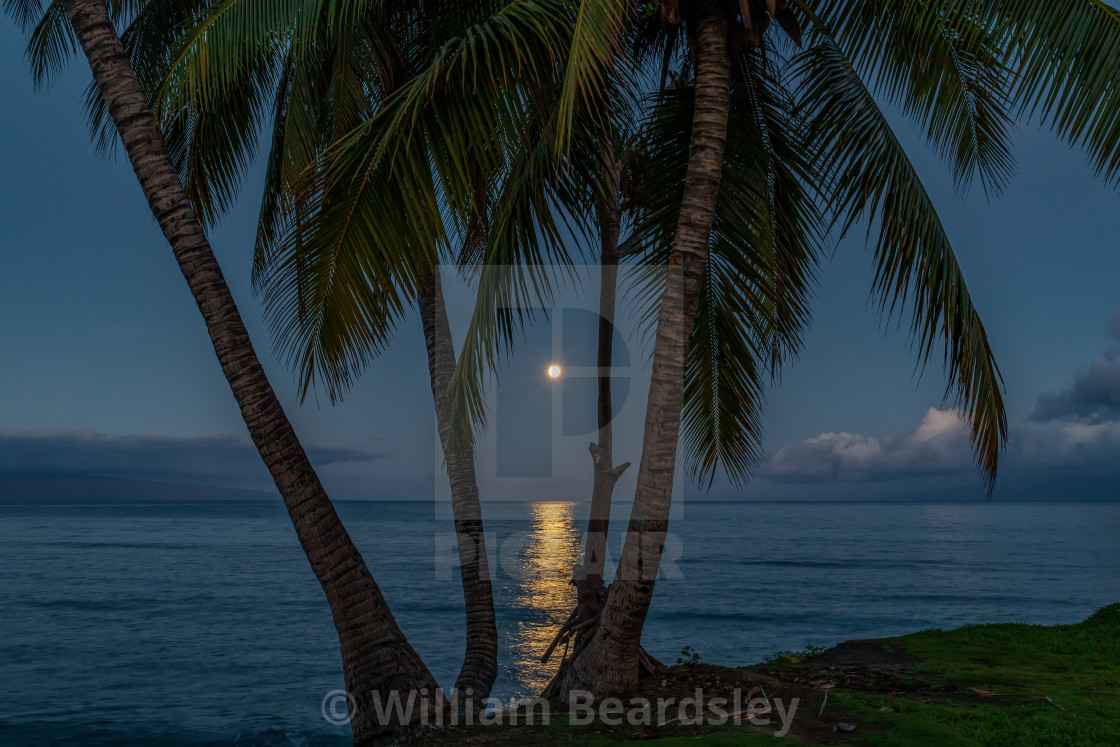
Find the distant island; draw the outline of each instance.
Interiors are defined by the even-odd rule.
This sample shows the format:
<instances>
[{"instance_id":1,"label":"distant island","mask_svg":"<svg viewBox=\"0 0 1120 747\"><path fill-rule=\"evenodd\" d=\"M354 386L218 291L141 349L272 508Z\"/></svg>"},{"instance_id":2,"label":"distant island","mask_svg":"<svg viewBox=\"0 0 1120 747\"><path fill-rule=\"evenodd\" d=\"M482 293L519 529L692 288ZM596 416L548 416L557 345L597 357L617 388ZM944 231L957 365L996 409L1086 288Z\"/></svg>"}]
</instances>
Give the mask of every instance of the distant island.
<instances>
[{"instance_id":1,"label":"distant island","mask_svg":"<svg viewBox=\"0 0 1120 747\"><path fill-rule=\"evenodd\" d=\"M278 500L278 495L270 492L221 486L162 482L82 475L28 473L0 473L0 503L15 504L149 502L163 502L197 500Z\"/></svg>"}]
</instances>

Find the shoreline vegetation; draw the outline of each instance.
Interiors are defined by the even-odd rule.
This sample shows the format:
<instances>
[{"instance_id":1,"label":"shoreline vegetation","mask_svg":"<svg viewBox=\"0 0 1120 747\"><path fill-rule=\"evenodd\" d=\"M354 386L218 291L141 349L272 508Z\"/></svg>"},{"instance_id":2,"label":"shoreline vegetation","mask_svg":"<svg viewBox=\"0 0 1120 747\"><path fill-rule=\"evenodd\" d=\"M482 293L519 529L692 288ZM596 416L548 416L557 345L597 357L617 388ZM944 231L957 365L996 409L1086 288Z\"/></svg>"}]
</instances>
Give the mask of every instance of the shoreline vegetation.
<instances>
[{"instance_id":1,"label":"shoreline vegetation","mask_svg":"<svg viewBox=\"0 0 1120 747\"><path fill-rule=\"evenodd\" d=\"M538 708L530 725L526 710L503 713L499 724L450 727L423 735L423 743L449 745L499 744L604 745L633 741L654 745L712 745L775 744L776 733L788 729L783 739L802 744L1104 745L1114 743L1120 718L1120 602L1106 606L1078 624L1048 626L1012 623L972 625L948 631L928 630L898 637L847 641L829 649L778 652L759 664L733 668L704 663L688 648L677 665L663 667L644 679L631 699L662 705L663 721L637 716L627 719L628 698L622 698L623 710L603 719L568 712L564 702L550 703L548 724L542 722ZM710 702L722 697L728 723L712 725L713 711L706 709L706 724L682 723L676 705L691 698L686 712L692 716L697 696ZM755 702L758 718L733 719L737 689L741 703ZM759 696L773 707L757 709Z\"/></svg>"}]
</instances>

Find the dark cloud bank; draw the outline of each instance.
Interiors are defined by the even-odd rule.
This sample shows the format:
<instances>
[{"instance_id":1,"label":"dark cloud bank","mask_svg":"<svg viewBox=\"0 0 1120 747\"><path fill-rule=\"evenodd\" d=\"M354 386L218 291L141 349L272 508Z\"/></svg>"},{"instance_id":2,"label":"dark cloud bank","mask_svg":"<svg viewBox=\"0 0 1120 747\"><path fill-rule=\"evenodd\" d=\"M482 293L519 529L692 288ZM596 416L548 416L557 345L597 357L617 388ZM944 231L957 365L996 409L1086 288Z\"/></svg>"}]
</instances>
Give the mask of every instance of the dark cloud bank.
<instances>
[{"instance_id":1,"label":"dark cloud bank","mask_svg":"<svg viewBox=\"0 0 1120 747\"><path fill-rule=\"evenodd\" d=\"M1087 423L1106 423L1120 420L1120 351L1110 350L1104 356L1093 361L1089 367L1075 375L1072 385L1058 392L1041 395L1029 420L1035 422L1065 421Z\"/></svg>"},{"instance_id":2,"label":"dark cloud bank","mask_svg":"<svg viewBox=\"0 0 1120 747\"><path fill-rule=\"evenodd\" d=\"M92 432L0 432L0 499L23 500L117 499L236 498L272 497L272 480L253 445L232 435L187 438L162 436L110 436ZM314 448L307 450L315 467L374 461L381 455L356 449L334 448Z\"/></svg>"}]
</instances>

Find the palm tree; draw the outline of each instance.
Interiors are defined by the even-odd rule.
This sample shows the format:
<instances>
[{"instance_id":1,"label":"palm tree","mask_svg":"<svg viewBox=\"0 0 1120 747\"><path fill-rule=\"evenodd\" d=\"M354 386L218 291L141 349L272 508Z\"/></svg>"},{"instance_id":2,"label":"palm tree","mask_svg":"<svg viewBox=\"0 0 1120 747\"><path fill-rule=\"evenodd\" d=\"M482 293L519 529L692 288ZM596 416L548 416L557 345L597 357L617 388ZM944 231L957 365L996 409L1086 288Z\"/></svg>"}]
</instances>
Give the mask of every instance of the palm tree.
<instances>
[{"instance_id":1,"label":"palm tree","mask_svg":"<svg viewBox=\"0 0 1120 747\"><path fill-rule=\"evenodd\" d=\"M323 11L324 34L302 36L297 24L293 34L305 61L337 45L329 79L304 87L322 100L295 106L292 89L280 88L269 185L284 203L274 211L266 193L257 253L257 279L279 342L297 366L305 390L319 380L336 399L387 340L404 301L415 298L423 324L438 431L450 482L467 616L467 651L455 688L455 704L483 706L497 676L497 633L471 439L457 438L452 425L452 381L457 362L443 295L439 261L443 256L468 268L494 246L533 245L522 222L507 211L540 210L525 203L546 198L534 192L518 194L508 153L519 152L529 173L537 150L514 147L479 148L467 135L480 132L526 136L515 124L527 118L514 102L507 102L503 114L483 122L470 119L479 113L463 103L474 96L490 103L503 97L506 76L541 74L561 26L559 13L546 14L552 26L539 24L536 13L559 2L444 2L369 3L340 23L327 3ZM323 112L306 147L303 134L292 135L290 113L282 123L279 112ZM334 97L341 88L364 92L365 98L341 119ZM555 227L543 221L549 248L558 246ZM263 23L250 38L268 39L271 26ZM477 82L481 75L497 85L491 92ZM520 238L508 239L507 228Z\"/></svg>"},{"instance_id":2,"label":"palm tree","mask_svg":"<svg viewBox=\"0 0 1120 747\"><path fill-rule=\"evenodd\" d=\"M297 371L303 393L320 383L336 401L388 340L403 308L415 298L423 321L437 421L450 479L467 609L467 653L455 689L484 700L496 676L496 633L470 439L458 439L452 430L451 373L456 364L436 261L458 242L463 265L537 264L566 259L552 202L570 200L560 187L541 189L540 171L550 151L531 129L547 117L529 112L549 99L537 93L522 102L508 95L512 73L539 86L552 85L550 51L564 47L564 5L557 0L483 4L448 2L291 4L260 14L252 0L187 3L172 10L150 4L128 29L129 49L152 94L158 120L171 139L187 189L205 217L214 221L232 201L256 144L256 122L272 109L272 140L253 271L280 350ZM105 115L91 96L94 122Z\"/></svg>"},{"instance_id":3,"label":"palm tree","mask_svg":"<svg viewBox=\"0 0 1120 747\"><path fill-rule=\"evenodd\" d=\"M613 427L614 410L611 379L617 302L620 233L623 219L624 184L629 166L627 149L604 148L600 178L595 184L595 213L600 245L599 311L596 361L598 377L596 405L597 441L589 445L593 468L592 492L585 538L583 560L573 574L579 594L577 609L565 627L569 630L577 624L596 619L605 596L604 575L610 513L615 485L630 464L626 462L619 465L614 464Z\"/></svg>"},{"instance_id":4,"label":"palm tree","mask_svg":"<svg viewBox=\"0 0 1120 747\"><path fill-rule=\"evenodd\" d=\"M735 485L743 485L761 460L763 431L759 417L766 385L799 350L801 334L809 320L808 302L819 258L824 255L822 218L805 187L805 176L813 171L792 119L792 106L777 83L775 67L760 54L735 67L723 168L701 298L689 340L682 406L682 445L689 474L703 487L710 487L717 471L722 471ZM616 253L638 259L640 267L665 269L672 256L672 238L684 193L692 118L693 89L682 77L666 85L669 70L664 70L658 91L648 98L645 125L628 150L625 204L631 216L631 233ZM607 590L601 587L602 560L585 571L589 580L581 590L583 601L556 642L576 641L547 693L560 695L567 668L594 634ZM664 44L672 44L656 16L636 19L637 36L627 42L640 61L653 55L664 61ZM596 480L585 556L601 550L610 510L611 490L602 491ZM639 292L648 319L653 319L661 272L647 274ZM657 660L639 648L639 672L650 673Z\"/></svg>"},{"instance_id":5,"label":"palm tree","mask_svg":"<svg viewBox=\"0 0 1120 747\"><path fill-rule=\"evenodd\" d=\"M823 255L821 217L804 189L800 175L811 170L796 140L797 128L789 122L790 106L775 83L773 68L761 56L735 72L741 84L732 99L724 169L705 278L705 290L691 336L685 376L682 443L691 476L709 488L718 469L737 484L743 484L762 456L762 431L759 415L767 380L776 376L784 361L798 353L801 333L809 318L807 304L818 257ZM664 70L658 90L644 101L648 112L641 130L621 139L616 133L638 118L618 104L595 107L600 118L611 107L623 113L609 118L602 141L613 145L592 149L602 162L582 170L581 178L590 185L600 244L600 304L597 411L600 441L591 445L595 469L583 563L575 568L578 604L545 655L547 661L556 645L575 643L567 660L574 658L593 634L607 591L603 584L605 548L614 485L629 463L613 468L610 373L618 262L628 258L627 272L638 274L638 306L652 319L661 272L640 272L644 268L664 268L671 255L671 239L683 194L692 112L692 88L678 79L667 86L668 70ZM636 22L637 35L626 43L640 61L654 53L663 60L664 28L648 14ZM657 660L640 649L640 672L649 673L657 666ZM626 221L631 235L619 243L619 224Z\"/></svg>"},{"instance_id":6,"label":"palm tree","mask_svg":"<svg viewBox=\"0 0 1120 747\"><path fill-rule=\"evenodd\" d=\"M911 306L911 333L925 362L939 337L944 343L949 395L967 414L978 465L992 488L1006 429L999 371L948 240L930 200L870 91L881 93L924 127L931 146L949 162L962 189L978 174L988 194L998 192L1013 170L1007 131L1015 114L1033 116L1068 141L1085 147L1101 175L1114 182L1120 173L1120 117L1113 91L1120 82L1120 72L1109 52L1120 39L1120 14L1097 0L1084 0L1061 7L1038 0L1006 0L995 2L900 3L872 0L854 5L830 0L698 0L653 2L668 29L680 28L693 102L684 190L671 239L670 273L661 290L644 440L636 494L623 553L594 636L564 670L555 692L586 689L600 696L631 691L638 683L640 636L653 591L668 520L691 341L697 335L696 314L704 302L719 196L731 166L727 148L733 97L752 80L735 74L751 58L784 59L782 87L791 93L814 170L801 175L842 235L861 217L872 224L877 268L874 289L886 314ZM569 120L621 66L626 30L635 17L622 0L584 0L580 7L560 102ZM806 44L802 52L789 50L790 42Z\"/></svg>"},{"instance_id":7,"label":"palm tree","mask_svg":"<svg viewBox=\"0 0 1120 747\"><path fill-rule=\"evenodd\" d=\"M689 343L701 295L709 236L718 198L730 103L731 66L727 40L727 20L712 1L697 3L695 22L695 64L696 112L692 124L691 151L669 273L661 295L638 486L622 557L592 640L566 667L560 692L585 688L600 695L634 689L637 683L641 631L652 594L660 550L667 528Z\"/></svg>"},{"instance_id":8,"label":"palm tree","mask_svg":"<svg viewBox=\"0 0 1120 747\"><path fill-rule=\"evenodd\" d=\"M620 237L624 215L625 189L631 157L629 148L608 133L603 134L604 143L591 144L597 159L583 172L594 214L599 246L599 306L597 327L596 380L596 403L597 441L589 444L593 470L592 488L582 561L573 567L572 582L577 590L576 606L542 656L542 663L546 663L560 644L568 644L573 637L578 641L597 623L606 594L604 576L611 507L615 485L631 463L614 464L612 374L618 283ZM651 670L653 662L646 654L647 665ZM581 206L570 206L576 211Z\"/></svg>"},{"instance_id":9,"label":"palm tree","mask_svg":"<svg viewBox=\"0 0 1120 747\"><path fill-rule=\"evenodd\" d=\"M376 697L387 703L391 693L438 693L436 682L396 624L383 595L342 524L268 382L221 271L155 121L146 96L103 0L64 0L51 8L63 13L92 70L99 95L114 124L153 213L173 251L206 324L215 351L253 441L271 473L286 506L302 546L327 597L339 637L355 742L363 744L434 715L447 706L437 694L430 697L430 707L415 708L405 718L406 723L385 723L376 716L372 703ZM6 3L26 27L35 17L36 3Z\"/></svg>"},{"instance_id":10,"label":"palm tree","mask_svg":"<svg viewBox=\"0 0 1120 747\"><path fill-rule=\"evenodd\" d=\"M331 4L303 9L306 17L266 16L238 17L245 2L218 4L198 2L156 10L162 17L157 25L141 14L125 34L134 57L155 62L141 66L151 71L156 111L174 139L174 152L198 156L183 159L180 170L202 212L216 218L230 202L256 145L255 129L271 115L271 143L254 260L254 284L263 293L281 345L289 344L295 324L315 347L314 357L288 347L288 360L298 372L303 396L320 383L336 403L368 362L387 342L404 303L414 298L422 321L438 428L450 484L467 621L466 654L453 692L480 707L489 695L497 674L497 632L473 454L469 445L454 448L449 440L444 401L456 361L438 267L440 232L431 216L429 228L411 232L394 217L389 224L397 239L393 262L404 269L399 273L373 274L372 282L393 285L370 287L365 298L390 299L369 315L353 349L337 336L354 313L327 288L310 283L309 256L301 242L285 242L291 226L314 225L320 205L299 195L301 181L334 140L376 115L378 104L410 80L416 69L428 63L450 30L458 30L492 13L494 4L468 7L456 2L373 5L341 22L332 19ZM407 185L393 195L379 195L399 203L411 198ZM241 35L226 47L219 41L233 30ZM279 68L282 72L275 79L254 74ZM306 28L308 15L318 25Z\"/></svg>"},{"instance_id":11,"label":"palm tree","mask_svg":"<svg viewBox=\"0 0 1120 747\"><path fill-rule=\"evenodd\" d=\"M450 439L446 397L455 366L455 356L438 267L421 280L418 299L428 354L430 378L441 444L444 452L452 494L452 506L458 543L461 577L466 605L466 651L463 664L455 684L455 702L470 702L479 712L489 696L497 675L497 633L491 580L488 568L473 451L469 446L453 446Z\"/></svg>"}]
</instances>

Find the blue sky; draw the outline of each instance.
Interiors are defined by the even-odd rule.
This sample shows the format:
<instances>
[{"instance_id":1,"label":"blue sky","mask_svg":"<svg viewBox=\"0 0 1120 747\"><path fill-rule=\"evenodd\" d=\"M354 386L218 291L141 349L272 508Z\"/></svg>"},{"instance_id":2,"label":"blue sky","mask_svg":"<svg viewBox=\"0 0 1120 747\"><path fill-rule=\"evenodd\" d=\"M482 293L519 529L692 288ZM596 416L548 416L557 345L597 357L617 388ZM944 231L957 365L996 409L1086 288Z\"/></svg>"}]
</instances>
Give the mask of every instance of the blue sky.
<instances>
[{"instance_id":1,"label":"blue sky","mask_svg":"<svg viewBox=\"0 0 1120 747\"><path fill-rule=\"evenodd\" d=\"M99 161L90 143L80 103L89 69L75 63L52 89L36 94L23 59L23 41L13 24L0 22L0 95L6 104L0 127L5 159L0 174L0 243L5 261L0 283L0 449L0 471L66 471L157 478L152 446L167 462L166 479L183 478L169 443L196 457L211 447L218 463L230 453L222 438L246 435L196 310L126 163ZM1029 127L1015 136L1019 171L1004 195L989 203L978 189L962 201L954 192L949 175L908 124L894 121L948 229L1005 376L1012 433L1007 477L996 496L1010 498L1037 464L1033 449L1057 455L1046 468L1072 485L1085 476L1107 478L1109 464L1120 464L1120 433L1100 428L1120 420L1120 376L1114 376L1120 332L1109 333L1120 307L1120 195L1095 179L1080 153ZM918 381L904 331L883 323L869 299L871 257L858 234L845 240L823 273L804 353L769 396L765 419L768 454L782 454L746 492L751 497L854 497L907 494L958 486L969 496L983 496L955 430L928 410L940 407L945 380L936 361ZM293 379L275 358L248 279L260 170L251 175L243 200L211 239L272 379L304 442L313 446L327 486L340 498L426 498L441 494L425 359L418 319L409 318L387 354L370 369L341 406L298 404ZM536 378L553 352L551 330L541 325L515 359L502 396L521 390L482 445L480 457L496 462L497 432L518 443L516 423L531 420L537 431L556 387ZM552 480L504 481L497 466L489 497L583 497L590 470L585 437L578 436L552 456ZM619 424L619 461L638 458L641 408L632 408ZM230 468L226 483L249 486L268 484L262 467ZM631 344L635 366L629 401L644 401L644 351ZM454 287L450 293L453 324L468 312L469 294ZM587 406L573 391L561 404L562 420ZM1037 405L1042 394L1067 407L1051 417ZM929 453L915 435L945 426ZM711 498L740 494L717 480ZM571 294L564 303L584 307L591 301Z\"/></svg>"}]
</instances>

